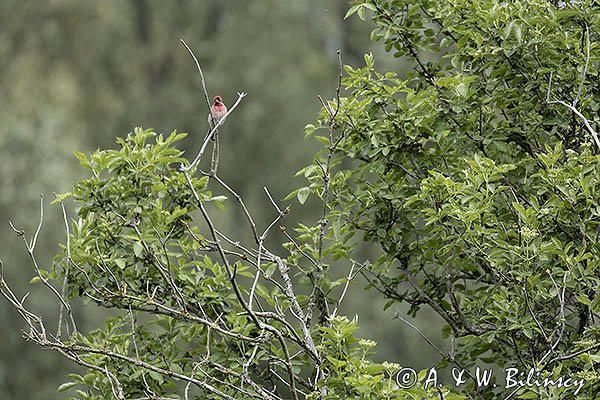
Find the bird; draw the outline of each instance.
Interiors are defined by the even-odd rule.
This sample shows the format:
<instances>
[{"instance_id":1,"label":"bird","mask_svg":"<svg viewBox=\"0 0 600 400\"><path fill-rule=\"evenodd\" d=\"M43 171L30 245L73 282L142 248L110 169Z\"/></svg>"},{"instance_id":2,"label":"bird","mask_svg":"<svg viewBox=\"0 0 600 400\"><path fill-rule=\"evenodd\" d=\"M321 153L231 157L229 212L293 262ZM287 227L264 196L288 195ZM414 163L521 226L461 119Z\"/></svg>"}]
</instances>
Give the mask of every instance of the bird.
<instances>
[{"instance_id":1,"label":"bird","mask_svg":"<svg viewBox=\"0 0 600 400\"><path fill-rule=\"evenodd\" d=\"M220 121L224 118L227 112L227 108L223 102L221 96L217 95L214 99L213 103L210 108L210 111L207 118L210 127L213 127Z\"/></svg>"}]
</instances>

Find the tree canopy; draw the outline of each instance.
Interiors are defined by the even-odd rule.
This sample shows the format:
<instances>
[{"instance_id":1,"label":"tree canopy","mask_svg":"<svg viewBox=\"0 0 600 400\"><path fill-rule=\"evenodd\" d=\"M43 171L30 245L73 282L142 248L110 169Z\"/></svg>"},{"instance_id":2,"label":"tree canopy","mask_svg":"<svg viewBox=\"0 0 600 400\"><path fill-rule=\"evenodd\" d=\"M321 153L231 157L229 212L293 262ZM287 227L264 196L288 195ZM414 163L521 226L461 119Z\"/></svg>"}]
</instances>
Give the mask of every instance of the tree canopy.
<instances>
[{"instance_id":1,"label":"tree canopy","mask_svg":"<svg viewBox=\"0 0 600 400\"><path fill-rule=\"evenodd\" d=\"M538 370L546 377L567 371L592 383L598 380L596 369L598 348L598 236L599 144L594 121L598 108L598 10L596 2L559 4L543 1L511 2L483 1L357 1L347 14L372 12L376 27L371 36L397 57L410 60L414 67L404 76L376 70L373 56L366 55L364 68L346 67L343 83L349 96L332 100L328 106L340 109L332 123L323 113L318 123L307 126L307 131L326 144L319 162L302 170L310 183L309 190L319 196L330 184L333 227L342 235L361 238L382 248L383 255L367 267L370 284L390 300L388 304L409 303L412 315L427 306L445 320L444 333L457 345L443 362L468 367L482 362ZM327 131L337 131L333 159L337 166L330 183L323 184L319 164L332 153ZM591 389L579 398L595 398L596 389ZM538 395L558 396L551 388Z\"/></svg>"}]
</instances>

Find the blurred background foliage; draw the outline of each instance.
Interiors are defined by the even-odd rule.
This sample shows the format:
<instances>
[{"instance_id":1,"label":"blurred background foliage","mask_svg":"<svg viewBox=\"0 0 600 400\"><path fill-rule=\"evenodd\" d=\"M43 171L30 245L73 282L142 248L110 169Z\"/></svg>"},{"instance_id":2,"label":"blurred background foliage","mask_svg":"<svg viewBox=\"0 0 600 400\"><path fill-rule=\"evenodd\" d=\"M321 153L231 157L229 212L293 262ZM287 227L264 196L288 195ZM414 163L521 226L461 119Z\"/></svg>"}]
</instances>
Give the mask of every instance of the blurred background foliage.
<instances>
[{"instance_id":1,"label":"blurred background foliage","mask_svg":"<svg viewBox=\"0 0 600 400\"><path fill-rule=\"evenodd\" d=\"M342 49L344 63L360 67L364 53L373 52L381 70L401 72L405 66L385 55L380 47L369 43L371 25L356 18L342 19L349 6L347 0L204 0L200 1L122 0L85 1L71 0L0 0L0 255L8 282L24 296L33 273L22 241L10 230L8 219L32 234L39 220L39 193L45 193L46 215L37 251L39 260L49 263L65 234L58 208L49 204L53 193L67 191L83 172L72 153L73 149L89 152L97 148L115 147L115 136L124 136L137 125L167 133L175 129L190 133L183 143L188 157L194 156L205 134L207 112L195 66L178 39L184 38L196 53L204 70L210 96L221 94L228 105L235 101L237 91L246 91L249 95L221 131L220 174L245 198L261 227L272 219L272 208L265 202L263 185L280 200L303 181L292 179L296 170L309 163L319 146L304 139L304 125L314 120L320 107L317 94L329 99L334 96L338 70L335 50ZM53 353L44 352L20 338L21 320L7 304L0 301L0 391L2 399L58 399L57 387L74 367ZM413 330L390 318L394 310L383 311L383 300L374 292L363 292L364 282L358 282L346 298L346 315L358 315L362 336L378 341L376 357L416 368L430 367L440 360ZM319 212L315 207L294 205L287 226L297 221L315 224ZM446 345L438 338L439 322L425 313L414 323L442 348ZM81 327L98 325L104 318L104 311L88 307L78 313ZM27 301L51 317L58 311L45 306L47 293L34 291ZM234 236L241 216L232 211L220 214ZM364 247L365 257L378 250ZM340 276L347 266L340 265Z\"/></svg>"}]
</instances>

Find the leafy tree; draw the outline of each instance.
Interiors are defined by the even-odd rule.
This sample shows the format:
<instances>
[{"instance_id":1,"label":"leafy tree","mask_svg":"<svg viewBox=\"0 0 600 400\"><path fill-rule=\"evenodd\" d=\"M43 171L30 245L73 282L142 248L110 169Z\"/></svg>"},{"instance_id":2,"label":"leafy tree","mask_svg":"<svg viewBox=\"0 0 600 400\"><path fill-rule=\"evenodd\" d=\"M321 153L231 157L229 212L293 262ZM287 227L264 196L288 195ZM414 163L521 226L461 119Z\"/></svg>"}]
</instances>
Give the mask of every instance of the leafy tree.
<instances>
[{"instance_id":1,"label":"leafy tree","mask_svg":"<svg viewBox=\"0 0 600 400\"><path fill-rule=\"evenodd\" d=\"M372 286L393 303L408 303L413 317L425 306L435 311L446 322L442 330L457 346L451 354L443 354L443 363L466 368L489 362L502 368L537 369L541 377L567 375L584 379L588 387L577 398L598 398L600 332L596 322L600 311L598 234L600 227L597 198L600 191L600 143L593 126L599 108L598 67L598 38L600 15L597 2L479 1L356 1L347 15L371 16L376 25L371 36L396 57L413 62L413 69L405 75L376 71L373 55L366 55L364 68L346 67L343 84L348 96L329 100L317 123L305 129L325 145L316 163L301 170L311 184L295 192L302 201L311 193L331 200L327 216L333 241L361 237L381 248L383 254L363 271ZM534 388L519 391L523 398L562 398L556 388ZM335 166L334 171L324 170L323 165Z\"/></svg>"},{"instance_id":2,"label":"leafy tree","mask_svg":"<svg viewBox=\"0 0 600 400\"><path fill-rule=\"evenodd\" d=\"M0 180L2 184L0 195L0 255L6 266L6 276L15 292L27 293L30 269L13 267L29 263L6 221L10 220L27 231L36 230L39 193L66 192L85 174L71 154L73 147L85 151L114 146L114 136L126 134L138 122L167 133L174 128L192 133L177 145L189 153L203 140L197 129L207 119L198 97L197 78L186 52L177 42L181 36L189 40L205 68L212 94L223 94L228 104L238 88L248 91L254 99L231 118L222 137L221 172L245 199L259 225L271 218L271 209L253 206L263 202L262 192L254 188L267 185L277 199L292 188L291 180L282 180L280 171L295 171L307 161L303 153L316 151L302 146L302 127L319 108L314 93L331 82L335 75L335 60L331 55L337 47L344 46L345 53L363 54L368 48L368 26L357 20L342 22L347 0L338 0L225 2L221 0L195 2L143 0L108 0L96 3L65 0L43 3L33 0L8 0L0 2L0 155ZM50 352L38 352L35 345L22 340L19 329L4 329L0 346L0 397L59 399L56 388L71 365ZM36 250L38 261L45 265L57 251L59 245L51 233L62 230L62 214L47 212ZM79 326L84 330L107 314L95 306L77 314ZM42 292L33 290L27 304L47 316L56 306L46 300ZM3 326L19 327L20 319L7 303L0 301L0 316ZM237 227L241 212L223 213L225 231ZM307 208L292 214L297 219L312 211ZM36 377L36 385L30 385L32 375Z\"/></svg>"},{"instance_id":3,"label":"leafy tree","mask_svg":"<svg viewBox=\"0 0 600 400\"><path fill-rule=\"evenodd\" d=\"M354 276L331 283L323 272L329 254L339 252L338 244L327 245L323 223L313 229L303 225L297 230L305 232L284 245L290 253L282 257L267 249L264 238L285 217L288 209L281 209L266 189L267 203L276 214L272 223L260 232L240 195L217 175L217 163L213 163L209 172L200 170L197 162L189 163L173 145L186 135L173 133L165 137L148 130L139 129L118 142L119 150L97 150L89 156L74 152L90 176L75 185L73 191L56 197L63 211L67 240L50 271L39 266L35 251L39 228L30 239L15 226L15 232L23 238L37 275L31 282L43 284L61 307L56 331L19 298L1 275L0 292L27 322L26 338L65 357L86 368L86 373L69 375L72 380L60 386L61 391L73 389L77 399L223 398L306 399L373 398L404 399L417 397L434 398L447 392L449 399L464 398L441 389L416 387L406 391L399 388L395 379L399 366L392 363L377 364L368 357L375 342L356 338L357 321L338 315L342 296L335 301L323 293L336 286L347 286ZM218 226L214 215L228 200L207 188L212 180L241 207L255 243L245 243L230 236ZM76 299L118 311L102 327L86 332L78 330L71 300ZM64 200L73 199L78 215L70 224ZM219 141L212 142L214 132L206 137L200 156L208 144L213 143L213 162Z\"/></svg>"}]
</instances>

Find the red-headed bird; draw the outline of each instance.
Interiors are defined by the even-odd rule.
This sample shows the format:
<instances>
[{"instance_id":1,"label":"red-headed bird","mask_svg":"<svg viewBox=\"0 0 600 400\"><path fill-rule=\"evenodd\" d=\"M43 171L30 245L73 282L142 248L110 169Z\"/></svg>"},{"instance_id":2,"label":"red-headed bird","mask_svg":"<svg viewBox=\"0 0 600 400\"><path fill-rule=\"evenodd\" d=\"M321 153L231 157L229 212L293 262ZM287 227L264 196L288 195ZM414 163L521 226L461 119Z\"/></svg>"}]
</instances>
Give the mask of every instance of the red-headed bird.
<instances>
[{"instance_id":1,"label":"red-headed bird","mask_svg":"<svg viewBox=\"0 0 600 400\"><path fill-rule=\"evenodd\" d=\"M215 126L220 120L224 118L227 112L227 108L223 102L221 96L214 96L214 101L210 109L210 113L208 115L208 123L211 128ZM210 117L212 113L212 118Z\"/></svg>"}]
</instances>

